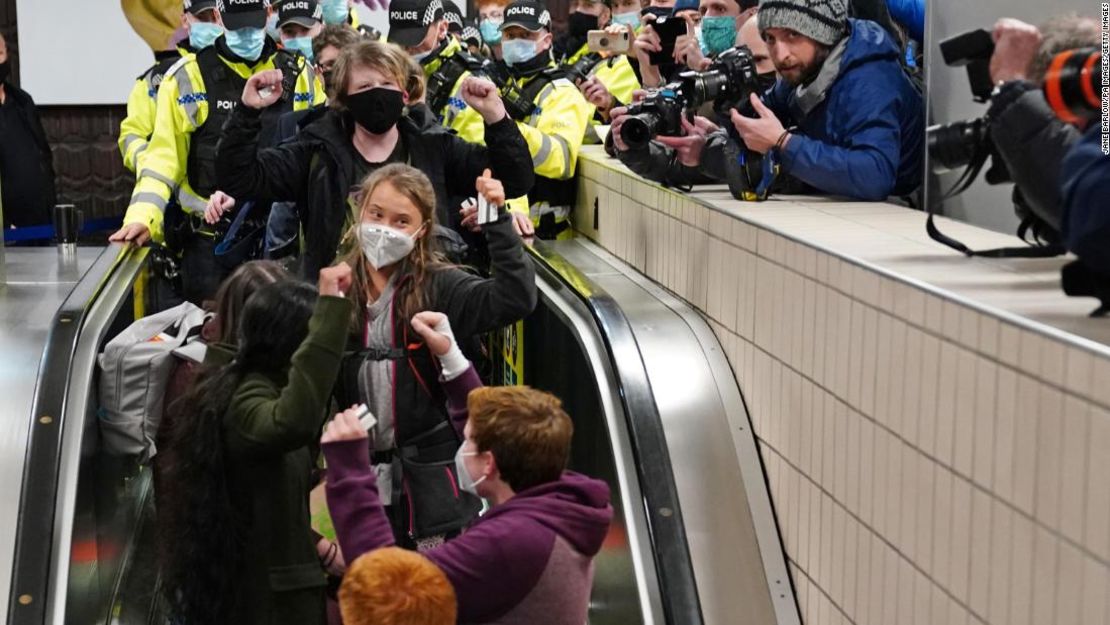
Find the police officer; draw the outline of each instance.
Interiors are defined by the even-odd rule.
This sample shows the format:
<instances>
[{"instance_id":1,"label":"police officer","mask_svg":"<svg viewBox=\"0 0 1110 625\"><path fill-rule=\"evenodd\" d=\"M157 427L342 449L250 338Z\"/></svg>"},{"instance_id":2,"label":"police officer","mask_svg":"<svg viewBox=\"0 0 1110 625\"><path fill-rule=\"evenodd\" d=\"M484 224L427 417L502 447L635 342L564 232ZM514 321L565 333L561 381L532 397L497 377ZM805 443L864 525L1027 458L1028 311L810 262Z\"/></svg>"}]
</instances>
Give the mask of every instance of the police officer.
<instances>
[{"instance_id":1,"label":"police officer","mask_svg":"<svg viewBox=\"0 0 1110 625\"><path fill-rule=\"evenodd\" d=\"M320 0L324 25L339 25L346 24L364 36L377 40L381 34L368 25L361 23L357 11L352 10L352 4L350 0ZM389 4L386 0L381 0L377 4L383 9ZM372 9L376 8L374 0L370 0L366 4Z\"/></svg>"},{"instance_id":2,"label":"police officer","mask_svg":"<svg viewBox=\"0 0 1110 625\"><path fill-rule=\"evenodd\" d=\"M503 56L513 78L503 91L507 109L517 122L528 144L536 174L536 182L528 197L531 217L536 226L536 235L546 239L570 237L568 217L577 196L573 178L578 154L593 108L556 66L551 55L552 41L550 14L542 4L534 0L518 0L507 7L501 27Z\"/></svg>"},{"instance_id":3,"label":"police officer","mask_svg":"<svg viewBox=\"0 0 1110 625\"><path fill-rule=\"evenodd\" d=\"M591 51L585 42L577 50L569 51L570 55L564 62L568 76L579 88L588 101L596 107L595 122L604 124L609 122L609 112L616 107L626 105L632 101L632 94L641 87L639 79L627 55L605 51ZM588 15L594 18L597 29L603 29L615 37L627 31L630 40L634 38L640 22L639 0L606 0L594 3L589 0L578 0L576 15Z\"/></svg>"},{"instance_id":4,"label":"police officer","mask_svg":"<svg viewBox=\"0 0 1110 625\"><path fill-rule=\"evenodd\" d=\"M310 64L315 62L312 41L324 29L321 22L322 14L322 6L315 0L283 0L278 9L278 20L277 25L282 46L287 50L296 52L304 56Z\"/></svg>"},{"instance_id":5,"label":"police officer","mask_svg":"<svg viewBox=\"0 0 1110 625\"><path fill-rule=\"evenodd\" d=\"M482 144L484 136L484 125L481 115L466 105L459 93L465 78L481 69L482 62L464 51L460 42L448 34L449 29L442 0L393 0L390 5L388 41L402 47L423 67L426 80L426 103L444 127L454 130L465 141Z\"/></svg>"},{"instance_id":6,"label":"police officer","mask_svg":"<svg viewBox=\"0 0 1110 625\"><path fill-rule=\"evenodd\" d=\"M184 0L184 10L180 21L188 36L176 44L175 49L155 53L156 62L138 78L129 96L127 106L127 116L121 123L118 143L125 167L136 173L140 170L139 157L147 148L154 126L158 87L167 71L184 56L210 46L223 32L222 22L216 7L216 0Z\"/></svg>"},{"instance_id":7,"label":"police officer","mask_svg":"<svg viewBox=\"0 0 1110 625\"><path fill-rule=\"evenodd\" d=\"M163 213L166 217L165 232L172 235L167 246L181 255L182 290L185 298L198 303L211 296L228 268L216 264L214 249L221 230L203 222L202 216L210 204L225 210L234 205L236 200L216 190L215 155L223 123L239 103L244 84L250 76L261 71L280 69L292 87L290 97L277 102L263 114L262 142L269 142L279 116L290 110L301 110L324 102L325 96L312 68L301 56L278 50L265 31L268 8L266 0L216 0L226 31L211 47L186 57L166 75L159 90L154 132L121 230L112 235L111 240L143 243L153 237L156 242L163 242Z\"/></svg>"}]
</instances>

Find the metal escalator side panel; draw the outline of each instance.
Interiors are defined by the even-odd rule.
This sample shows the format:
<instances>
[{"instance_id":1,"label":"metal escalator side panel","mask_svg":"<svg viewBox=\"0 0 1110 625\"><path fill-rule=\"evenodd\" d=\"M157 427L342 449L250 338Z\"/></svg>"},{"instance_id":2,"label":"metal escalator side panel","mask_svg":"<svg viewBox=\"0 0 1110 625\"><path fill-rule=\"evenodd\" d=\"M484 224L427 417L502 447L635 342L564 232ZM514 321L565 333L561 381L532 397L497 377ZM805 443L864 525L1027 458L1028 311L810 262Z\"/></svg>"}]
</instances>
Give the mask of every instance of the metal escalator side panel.
<instances>
[{"instance_id":1,"label":"metal escalator side panel","mask_svg":"<svg viewBox=\"0 0 1110 625\"><path fill-rule=\"evenodd\" d=\"M69 550L59 553L58 537L67 525L67 520L58 514L57 497L64 457L65 437L72 427L83 425L85 413L70 413L73 387L71 383L74 362L83 356L80 350L82 334L98 299L111 287L113 276L136 255L145 258L145 250L116 245L103 252L76 285L57 313L40 365L24 468L12 569L11 597L7 611L9 625L39 625L55 621L50 611L58 600L54 577L68 566ZM56 563L63 557L67 565L61 567Z\"/></svg>"},{"instance_id":2,"label":"metal escalator side panel","mask_svg":"<svg viewBox=\"0 0 1110 625\"><path fill-rule=\"evenodd\" d=\"M537 279L556 280L576 295L592 315L599 335L605 346L623 406L631 451L642 497L645 527L651 544L656 575L659 580L665 622L674 625L699 625L703 618L677 491L671 468L671 460L650 383L630 326L619 306L599 287L558 254L549 244L541 241L529 249L537 268Z\"/></svg>"}]
</instances>

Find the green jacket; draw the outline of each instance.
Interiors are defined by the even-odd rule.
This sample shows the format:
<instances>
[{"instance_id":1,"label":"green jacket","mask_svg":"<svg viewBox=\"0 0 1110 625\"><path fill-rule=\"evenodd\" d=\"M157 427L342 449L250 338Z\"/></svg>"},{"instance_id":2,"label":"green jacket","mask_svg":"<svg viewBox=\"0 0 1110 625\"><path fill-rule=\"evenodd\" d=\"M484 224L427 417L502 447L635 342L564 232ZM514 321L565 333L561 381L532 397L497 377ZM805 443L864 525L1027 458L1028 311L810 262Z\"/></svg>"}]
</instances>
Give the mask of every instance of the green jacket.
<instances>
[{"instance_id":1,"label":"green jacket","mask_svg":"<svg viewBox=\"0 0 1110 625\"><path fill-rule=\"evenodd\" d=\"M228 492L246 543L244 568L238 578L235 601L225 622L240 625L322 625L325 621L325 575L319 563L311 533L308 498L315 454L347 337L352 305L347 299L320 296L310 321L308 335L293 356L286 379L255 373L246 375L233 397L223 423Z\"/></svg>"}]
</instances>

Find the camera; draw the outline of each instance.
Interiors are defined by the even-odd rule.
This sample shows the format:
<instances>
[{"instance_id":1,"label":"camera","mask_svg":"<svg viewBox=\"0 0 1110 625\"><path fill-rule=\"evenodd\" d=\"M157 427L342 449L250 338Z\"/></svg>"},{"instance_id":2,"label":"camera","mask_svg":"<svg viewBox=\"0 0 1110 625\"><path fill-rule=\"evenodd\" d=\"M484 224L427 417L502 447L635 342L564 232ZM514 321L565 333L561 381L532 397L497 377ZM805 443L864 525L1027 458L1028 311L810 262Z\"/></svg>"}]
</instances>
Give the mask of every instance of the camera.
<instances>
[{"instance_id":1,"label":"camera","mask_svg":"<svg viewBox=\"0 0 1110 625\"><path fill-rule=\"evenodd\" d=\"M1043 87L1046 99L1058 117L1064 122L1078 124L1097 114L1101 108L1101 96L1106 86L1103 79L1103 59L1100 51L1092 49L1080 49L1062 52L1053 58L1046 73Z\"/></svg>"},{"instance_id":2,"label":"camera","mask_svg":"<svg viewBox=\"0 0 1110 625\"><path fill-rule=\"evenodd\" d=\"M600 61L600 57L595 51L584 55L572 64L562 66L562 69L567 79L575 84L589 79L591 70Z\"/></svg>"},{"instance_id":3,"label":"camera","mask_svg":"<svg viewBox=\"0 0 1110 625\"><path fill-rule=\"evenodd\" d=\"M939 47L945 64L951 67L965 66L973 95L976 102L986 102L990 97L993 87L990 75L989 63L994 51L994 44L992 34L984 29L978 29L941 41Z\"/></svg>"},{"instance_id":4,"label":"camera","mask_svg":"<svg viewBox=\"0 0 1110 625\"><path fill-rule=\"evenodd\" d=\"M679 74L679 80L682 85L682 92L686 99L688 108L697 108L708 102L714 102L721 106L733 106L740 102L747 100L751 93L759 93L763 88L750 50L745 46L738 46L722 52L705 72L686 71Z\"/></svg>"},{"instance_id":5,"label":"camera","mask_svg":"<svg viewBox=\"0 0 1110 625\"><path fill-rule=\"evenodd\" d=\"M681 134L681 120L685 106L685 100L681 91L681 83L676 82L652 91L643 100L628 106L628 115L620 129L620 138L630 149L642 149L658 134L673 136Z\"/></svg>"}]
</instances>

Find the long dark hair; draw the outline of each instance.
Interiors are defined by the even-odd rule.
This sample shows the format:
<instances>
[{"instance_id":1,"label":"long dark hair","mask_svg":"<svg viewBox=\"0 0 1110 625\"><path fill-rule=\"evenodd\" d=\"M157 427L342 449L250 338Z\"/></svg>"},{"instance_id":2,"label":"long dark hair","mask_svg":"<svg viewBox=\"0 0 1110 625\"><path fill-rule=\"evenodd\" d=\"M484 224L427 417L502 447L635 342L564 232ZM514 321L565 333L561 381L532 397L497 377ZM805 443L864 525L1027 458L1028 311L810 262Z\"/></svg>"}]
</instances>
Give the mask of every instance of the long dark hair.
<instances>
[{"instance_id":1,"label":"long dark hair","mask_svg":"<svg viewBox=\"0 0 1110 625\"><path fill-rule=\"evenodd\" d=\"M164 468L163 482L172 488L175 496L159 501L163 552L163 578L165 595L176 617L191 625L216 625L224 622L228 608L232 605L233 587L242 569L245 530L235 518L227 484L227 461L223 437L223 424L228 407L244 377L250 373L278 374L287 367L294 353L305 338L317 292L310 285L292 280L283 280L262 287L248 299L241 312L235 359L223 366L202 368L192 388L170 406L173 418L169 439L172 460Z\"/></svg>"},{"instance_id":2,"label":"long dark hair","mask_svg":"<svg viewBox=\"0 0 1110 625\"><path fill-rule=\"evenodd\" d=\"M215 321L219 329L218 340L222 343L233 346L236 342L240 316L246 301L259 287L292 277L277 261L259 260L245 263L237 268L220 286L215 296L214 311L216 315Z\"/></svg>"}]
</instances>

